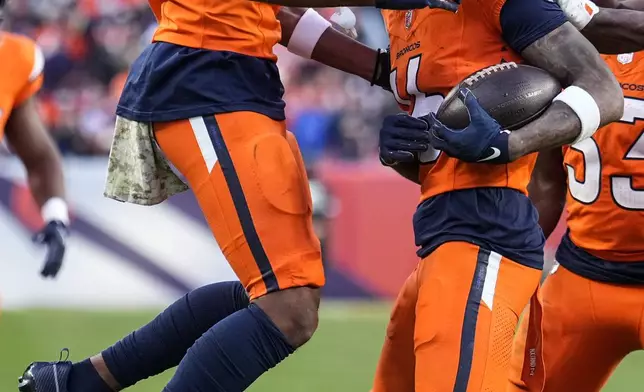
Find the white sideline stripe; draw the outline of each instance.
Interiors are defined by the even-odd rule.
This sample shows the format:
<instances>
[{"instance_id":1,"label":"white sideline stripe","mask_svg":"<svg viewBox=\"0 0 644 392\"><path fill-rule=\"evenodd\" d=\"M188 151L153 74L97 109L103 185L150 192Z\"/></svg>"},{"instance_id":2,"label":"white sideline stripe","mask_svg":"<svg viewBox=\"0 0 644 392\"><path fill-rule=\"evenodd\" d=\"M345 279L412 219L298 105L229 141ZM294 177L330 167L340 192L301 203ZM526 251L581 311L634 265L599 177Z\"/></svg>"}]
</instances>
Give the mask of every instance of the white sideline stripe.
<instances>
[{"instance_id":1,"label":"white sideline stripe","mask_svg":"<svg viewBox=\"0 0 644 392\"><path fill-rule=\"evenodd\" d=\"M486 304L491 311L493 309L493 305L500 264L502 257L501 255L495 252L490 252L488 263L486 271L486 276L484 282L482 294L482 302Z\"/></svg>"},{"instance_id":2,"label":"white sideline stripe","mask_svg":"<svg viewBox=\"0 0 644 392\"><path fill-rule=\"evenodd\" d=\"M167 271L194 287L217 281L237 280L210 231L207 227L202 225L183 213L170 206L162 204L154 207L146 207L117 203L104 198L83 197L83 195L72 195L75 208L88 221L101 228L104 232L133 249Z\"/></svg>"},{"instance_id":3,"label":"white sideline stripe","mask_svg":"<svg viewBox=\"0 0 644 392\"><path fill-rule=\"evenodd\" d=\"M102 196L107 160L97 161L94 170L81 171L81 166L72 166L66 167L68 175L69 202L75 212L111 236L194 287L218 281L236 280L235 276L220 250L209 228L183 212L166 203L155 206L146 207L125 203L119 203ZM102 174L97 177L96 171Z\"/></svg>"},{"instance_id":4,"label":"white sideline stripe","mask_svg":"<svg viewBox=\"0 0 644 392\"><path fill-rule=\"evenodd\" d=\"M202 117L194 117L189 119L193 132L198 144L207 167L209 173L212 171L218 159L217 155L211 140L205 123Z\"/></svg>"},{"instance_id":5,"label":"white sideline stripe","mask_svg":"<svg viewBox=\"0 0 644 392\"><path fill-rule=\"evenodd\" d=\"M17 257L4 258L0 266L0 295L4 309L49 308L61 308L83 310L130 309L163 308L176 299L180 295L136 268L124 262L110 252L79 236L70 236L67 243L67 250L62 270L55 281L42 279L39 274L46 251L29 243L30 233L24 232L17 222L13 227L13 232L20 234L26 245L24 252L15 252ZM0 228L3 240L11 238L11 234ZM19 241L9 242L12 246L2 246L7 250Z\"/></svg>"}]
</instances>

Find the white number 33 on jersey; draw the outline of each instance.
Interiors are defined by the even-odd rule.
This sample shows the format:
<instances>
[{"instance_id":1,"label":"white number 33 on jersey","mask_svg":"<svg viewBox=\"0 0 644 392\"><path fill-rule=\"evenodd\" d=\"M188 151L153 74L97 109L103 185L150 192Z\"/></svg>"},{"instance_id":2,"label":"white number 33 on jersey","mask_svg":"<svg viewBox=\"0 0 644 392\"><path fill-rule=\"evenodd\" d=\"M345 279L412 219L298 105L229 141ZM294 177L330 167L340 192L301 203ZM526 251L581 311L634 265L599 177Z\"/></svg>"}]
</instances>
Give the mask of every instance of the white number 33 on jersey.
<instances>
[{"instance_id":1,"label":"white number 33 on jersey","mask_svg":"<svg viewBox=\"0 0 644 392\"><path fill-rule=\"evenodd\" d=\"M583 156L585 177L582 181L578 181L573 166L566 165L570 192L572 197L583 204L591 204L600 197L602 177L601 173L602 165L600 148L594 139L590 138L571 146L573 150L580 152ZM629 210L644 210L644 190L634 189L632 176L620 175L612 175L610 179L610 192L615 203L622 208ZM624 115L619 122L634 124L638 120L644 120L644 101L625 97L625 108ZM642 132L635 141L623 158L627 160L644 160L644 132Z\"/></svg>"}]
</instances>

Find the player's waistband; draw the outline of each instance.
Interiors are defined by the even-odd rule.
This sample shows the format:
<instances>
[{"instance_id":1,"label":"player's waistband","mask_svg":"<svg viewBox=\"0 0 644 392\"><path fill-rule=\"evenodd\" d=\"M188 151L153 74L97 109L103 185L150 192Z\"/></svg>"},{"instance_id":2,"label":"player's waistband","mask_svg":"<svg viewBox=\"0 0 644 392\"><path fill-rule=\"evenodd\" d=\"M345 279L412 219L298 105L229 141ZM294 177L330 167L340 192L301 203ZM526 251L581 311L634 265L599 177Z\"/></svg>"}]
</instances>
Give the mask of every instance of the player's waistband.
<instances>
[{"instance_id":1,"label":"player's waistband","mask_svg":"<svg viewBox=\"0 0 644 392\"><path fill-rule=\"evenodd\" d=\"M556 251L556 261L567 269L576 274L591 280L602 282L618 284L644 284L644 261L630 262L624 262L612 261L599 258L589 253L583 249L575 245L571 239L567 231Z\"/></svg>"},{"instance_id":2,"label":"player's waistband","mask_svg":"<svg viewBox=\"0 0 644 392\"><path fill-rule=\"evenodd\" d=\"M538 223L538 213L528 198L520 191L508 188L474 188L446 192L424 200L418 207L413 219L416 245L420 247L417 253L420 258L425 257L443 243L454 241L466 241L496 252L509 259L532 268L543 269L543 251L545 239Z\"/></svg>"},{"instance_id":3,"label":"player's waistband","mask_svg":"<svg viewBox=\"0 0 644 392\"><path fill-rule=\"evenodd\" d=\"M186 47L164 42L155 42L148 46L133 64L117 107L117 114L129 120L145 122L172 121L221 113L241 111L251 111L263 114L273 119L280 121L285 119L284 109L285 105L282 99L284 90L276 63L268 59L249 56L234 52L216 51Z\"/></svg>"},{"instance_id":4,"label":"player's waistband","mask_svg":"<svg viewBox=\"0 0 644 392\"><path fill-rule=\"evenodd\" d=\"M278 44L280 35L272 32L263 31L264 35L261 35L265 40L259 41L250 37L237 37L233 39L227 34L228 32L224 30L216 34L206 35L202 33L188 34L183 30L177 30L164 26L160 26L154 34L153 41L171 43L176 45L220 52L231 52L241 54L252 57L268 59L275 62L277 58L273 51L273 47ZM266 40L270 36L274 35L276 40ZM257 34L262 34L258 29Z\"/></svg>"}]
</instances>

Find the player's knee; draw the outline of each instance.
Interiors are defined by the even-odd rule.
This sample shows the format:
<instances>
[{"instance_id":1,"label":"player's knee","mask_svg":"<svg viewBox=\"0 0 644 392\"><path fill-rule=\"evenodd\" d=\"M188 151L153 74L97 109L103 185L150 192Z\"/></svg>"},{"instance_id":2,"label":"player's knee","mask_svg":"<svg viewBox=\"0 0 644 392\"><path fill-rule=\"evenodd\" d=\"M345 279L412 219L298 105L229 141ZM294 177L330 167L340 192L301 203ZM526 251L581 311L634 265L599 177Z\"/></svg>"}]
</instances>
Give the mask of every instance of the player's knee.
<instances>
[{"instance_id":1,"label":"player's knee","mask_svg":"<svg viewBox=\"0 0 644 392\"><path fill-rule=\"evenodd\" d=\"M306 287L297 287L268 294L256 300L256 304L261 307L285 336L288 341L294 348L298 348L310 340L317 328L318 324L318 311L320 299L320 294L319 289Z\"/></svg>"},{"instance_id":2,"label":"player's knee","mask_svg":"<svg viewBox=\"0 0 644 392\"><path fill-rule=\"evenodd\" d=\"M298 308L293 308L286 316L283 332L291 345L296 348L300 347L309 341L317 329L319 320L318 315L318 309L311 306L303 306Z\"/></svg>"}]
</instances>

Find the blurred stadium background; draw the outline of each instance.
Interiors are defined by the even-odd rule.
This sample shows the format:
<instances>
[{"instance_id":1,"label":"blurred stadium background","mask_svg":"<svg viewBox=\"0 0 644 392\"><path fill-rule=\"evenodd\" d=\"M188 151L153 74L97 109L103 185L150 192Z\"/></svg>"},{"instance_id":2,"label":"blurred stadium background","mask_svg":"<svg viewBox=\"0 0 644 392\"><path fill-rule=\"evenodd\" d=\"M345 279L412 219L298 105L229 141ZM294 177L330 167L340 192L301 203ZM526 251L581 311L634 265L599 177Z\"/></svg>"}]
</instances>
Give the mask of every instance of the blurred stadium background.
<instances>
[{"instance_id":1,"label":"blurred stadium background","mask_svg":"<svg viewBox=\"0 0 644 392\"><path fill-rule=\"evenodd\" d=\"M31 360L54 360L62 347L69 347L75 360L95 353L145 322L181 294L204 283L234 279L190 194L178 196L161 206L145 208L116 203L102 198L106 159L111 139L115 105L130 63L149 40L155 23L144 0L23 0L10 2L10 15L4 28L35 38L47 57L45 85L40 95L41 113L64 154L70 203L73 211L73 232L64 269L58 281L42 281L38 275L42 253L30 243L30 233L42 223L24 184L22 168L5 148L0 159L0 295L3 311L0 321L0 392L16 389L16 378ZM324 246L328 277L320 329L312 342L253 386L251 391L340 392L367 391L374 371L392 298L416 262L410 219L417 201L416 188L377 164L377 129L383 115L397 111L393 98L362 81L294 57L279 48L280 66L285 86L289 129L296 134L310 171L315 208L315 225ZM644 356L632 356L617 371L606 391L643 391L638 377ZM388 43L378 12L372 9L358 10L360 38L370 46L385 47ZM136 392L160 391L169 374L131 388ZM549 254L556 242L550 241Z\"/></svg>"}]
</instances>

